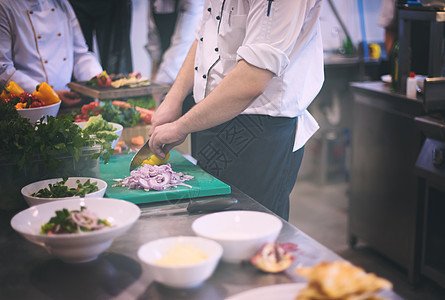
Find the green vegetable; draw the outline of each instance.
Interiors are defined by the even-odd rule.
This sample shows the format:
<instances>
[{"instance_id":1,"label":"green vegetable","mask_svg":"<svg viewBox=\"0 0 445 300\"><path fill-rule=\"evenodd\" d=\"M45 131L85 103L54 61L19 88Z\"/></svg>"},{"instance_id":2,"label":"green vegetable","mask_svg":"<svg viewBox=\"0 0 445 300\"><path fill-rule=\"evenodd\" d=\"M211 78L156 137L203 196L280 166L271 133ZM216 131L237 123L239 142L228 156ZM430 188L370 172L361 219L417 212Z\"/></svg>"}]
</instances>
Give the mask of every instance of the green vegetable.
<instances>
[{"instance_id":1,"label":"green vegetable","mask_svg":"<svg viewBox=\"0 0 445 300\"><path fill-rule=\"evenodd\" d=\"M63 209L55 212L56 216L51 218L48 223L45 224L41 226L41 234L46 234L51 231L54 231L57 226L61 227L63 231L64 232L69 233L73 233L77 231L77 226L72 220L70 216L70 212L66 209L65 208Z\"/></svg>"},{"instance_id":2,"label":"green vegetable","mask_svg":"<svg viewBox=\"0 0 445 300\"><path fill-rule=\"evenodd\" d=\"M92 135L97 135L98 132L108 132L112 133L117 129L113 127L113 126L103 119L102 115L99 115L95 116L91 116L87 122L86 123L83 129L83 132Z\"/></svg>"},{"instance_id":3,"label":"green vegetable","mask_svg":"<svg viewBox=\"0 0 445 300\"><path fill-rule=\"evenodd\" d=\"M85 125L83 129L83 133L91 136L95 136L96 139L102 141L103 149L105 150L102 156L103 159L109 161L111 154L114 154L114 149L111 148L111 142L120 137L113 132L117 129L110 124L102 118L102 115L98 115L96 116L91 116Z\"/></svg>"},{"instance_id":4,"label":"green vegetable","mask_svg":"<svg viewBox=\"0 0 445 300\"><path fill-rule=\"evenodd\" d=\"M103 153L107 151L108 155L103 155L104 164L109 161L111 149L110 141L114 140L111 136L107 135L100 137L93 137L88 134L83 133L80 127L73 123L70 117L64 115L58 118L48 116L46 124L42 122L35 124L29 123L28 119L20 116L12 105L8 103L0 102L0 157L9 163L17 164L20 170L27 164L29 165L38 158L44 161L45 167L49 170L57 170L62 164L61 156L72 156L77 162L82 154L82 147L91 147L95 145L100 145L103 147L99 153L95 153L90 157L97 158Z\"/></svg>"},{"instance_id":5,"label":"green vegetable","mask_svg":"<svg viewBox=\"0 0 445 300\"><path fill-rule=\"evenodd\" d=\"M68 211L65 207L61 210L55 211L55 216L50 218L49 222L48 222L41 226L40 234L53 234L76 233L82 231L84 232L98 230L102 228L111 226L107 220L94 217L91 216L91 214L84 215L80 218L84 220L90 221L88 227L81 226L79 222L79 216L77 222L73 218L73 214L80 214L84 213L87 209L86 207L82 206L80 210L76 210Z\"/></svg>"},{"instance_id":6,"label":"green vegetable","mask_svg":"<svg viewBox=\"0 0 445 300\"><path fill-rule=\"evenodd\" d=\"M121 111L121 109L112 105L112 101L105 101L101 107L103 110L101 114L104 120L120 124L124 127L132 127L138 124L140 120L140 113L133 108L128 108Z\"/></svg>"},{"instance_id":7,"label":"green vegetable","mask_svg":"<svg viewBox=\"0 0 445 300\"><path fill-rule=\"evenodd\" d=\"M70 188L67 186L65 184L68 178L63 178L63 180L55 183L56 184L48 184L48 188L41 189L37 192L31 195L35 197L46 198L57 198L72 197L76 196L85 197L85 195L99 190L97 186L97 182L91 183L89 178L84 184L80 184L80 180L76 180L77 188Z\"/></svg>"},{"instance_id":8,"label":"green vegetable","mask_svg":"<svg viewBox=\"0 0 445 300\"><path fill-rule=\"evenodd\" d=\"M143 108L149 109L154 107L156 106L156 102L152 96L150 95L146 96L144 96L133 98L127 99L127 103L131 104L133 108L134 107L137 106Z\"/></svg>"}]
</instances>

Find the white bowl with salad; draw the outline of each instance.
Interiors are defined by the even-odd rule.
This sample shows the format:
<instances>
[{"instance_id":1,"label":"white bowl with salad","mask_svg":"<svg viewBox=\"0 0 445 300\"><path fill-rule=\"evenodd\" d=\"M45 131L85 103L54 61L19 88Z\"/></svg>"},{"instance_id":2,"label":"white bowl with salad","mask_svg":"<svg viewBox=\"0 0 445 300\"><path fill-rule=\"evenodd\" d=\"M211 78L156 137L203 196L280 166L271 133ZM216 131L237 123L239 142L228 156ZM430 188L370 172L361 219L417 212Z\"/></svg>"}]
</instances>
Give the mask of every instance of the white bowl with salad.
<instances>
[{"instance_id":1,"label":"white bowl with salad","mask_svg":"<svg viewBox=\"0 0 445 300\"><path fill-rule=\"evenodd\" d=\"M95 136L101 139L101 135L107 134L114 134L118 137L111 141L111 149L115 149L123 131L123 126L117 123L109 122L103 119L101 115L96 116L91 116L87 122L75 122L82 130L90 135Z\"/></svg>"},{"instance_id":2,"label":"white bowl with salad","mask_svg":"<svg viewBox=\"0 0 445 300\"><path fill-rule=\"evenodd\" d=\"M95 259L102 253L107 250L116 238L126 232L138 219L140 215L140 207L128 201L110 198L106 199L98 198L85 198L83 199L71 199L52 202L31 207L20 212L11 219L11 227L29 241L43 247L51 254L68 263L78 263L87 262Z\"/></svg>"},{"instance_id":3,"label":"white bowl with salad","mask_svg":"<svg viewBox=\"0 0 445 300\"><path fill-rule=\"evenodd\" d=\"M21 193L28 205L31 206L42 204L50 202L77 198L94 197L99 198L103 197L107 188L107 183L101 179L86 177L70 177L66 178L58 178L43 180L26 185L21 189Z\"/></svg>"}]
</instances>

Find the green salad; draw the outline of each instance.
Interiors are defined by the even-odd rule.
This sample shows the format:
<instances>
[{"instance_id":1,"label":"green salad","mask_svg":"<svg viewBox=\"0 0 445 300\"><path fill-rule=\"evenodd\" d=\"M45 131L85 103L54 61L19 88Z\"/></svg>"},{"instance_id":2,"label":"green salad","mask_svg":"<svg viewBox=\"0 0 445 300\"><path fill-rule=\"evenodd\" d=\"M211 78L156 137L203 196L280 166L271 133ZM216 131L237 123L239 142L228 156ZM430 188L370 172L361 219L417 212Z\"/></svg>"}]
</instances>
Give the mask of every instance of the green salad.
<instances>
[{"instance_id":1,"label":"green salad","mask_svg":"<svg viewBox=\"0 0 445 300\"><path fill-rule=\"evenodd\" d=\"M107 135L114 134L115 128L109 123L105 120L103 118L100 114L96 116L91 116L87 122L86 121L85 125L83 129L83 132L91 135L94 135L99 138L103 135Z\"/></svg>"},{"instance_id":2,"label":"green salad","mask_svg":"<svg viewBox=\"0 0 445 300\"><path fill-rule=\"evenodd\" d=\"M73 188L69 188L66 184L67 178L63 178L62 180L53 184L48 184L48 188L44 188L30 195L32 196L42 198L59 198L72 197L76 196L83 197L87 194L98 191L97 182L91 182L89 178L85 183L81 184L80 180L76 180L77 187Z\"/></svg>"},{"instance_id":3,"label":"green salad","mask_svg":"<svg viewBox=\"0 0 445 300\"><path fill-rule=\"evenodd\" d=\"M98 218L95 213L83 206L78 210L69 210L65 208L55 211L55 216L50 218L48 222L41 226L41 234L47 235L54 234L67 234L85 232L95 231L112 226L107 220Z\"/></svg>"}]
</instances>

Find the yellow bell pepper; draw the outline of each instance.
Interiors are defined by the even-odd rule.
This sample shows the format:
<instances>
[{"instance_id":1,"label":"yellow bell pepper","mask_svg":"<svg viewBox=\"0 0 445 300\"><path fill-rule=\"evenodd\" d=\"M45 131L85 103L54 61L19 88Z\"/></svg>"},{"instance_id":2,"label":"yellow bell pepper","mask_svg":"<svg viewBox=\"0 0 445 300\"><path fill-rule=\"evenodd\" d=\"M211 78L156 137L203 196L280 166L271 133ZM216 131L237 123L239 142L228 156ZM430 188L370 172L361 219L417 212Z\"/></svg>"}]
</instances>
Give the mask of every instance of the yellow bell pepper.
<instances>
[{"instance_id":1,"label":"yellow bell pepper","mask_svg":"<svg viewBox=\"0 0 445 300\"><path fill-rule=\"evenodd\" d=\"M44 102L46 106L60 102L60 99L56 92L51 88L48 83L44 82L40 83L42 84L37 85L36 90L32 94L36 96L36 97Z\"/></svg>"},{"instance_id":2,"label":"yellow bell pepper","mask_svg":"<svg viewBox=\"0 0 445 300\"><path fill-rule=\"evenodd\" d=\"M21 95L24 91L25 90L21 89L19 85L13 81L10 81L3 90L1 94L0 95L0 99L4 99L8 98L11 94L15 94L17 96Z\"/></svg>"},{"instance_id":3,"label":"yellow bell pepper","mask_svg":"<svg viewBox=\"0 0 445 300\"><path fill-rule=\"evenodd\" d=\"M142 165L148 164L153 166L156 165L160 165L165 164L168 160L170 156L170 153L167 153L166 157L163 159L160 158L153 154L149 158L144 160L142 163Z\"/></svg>"}]
</instances>

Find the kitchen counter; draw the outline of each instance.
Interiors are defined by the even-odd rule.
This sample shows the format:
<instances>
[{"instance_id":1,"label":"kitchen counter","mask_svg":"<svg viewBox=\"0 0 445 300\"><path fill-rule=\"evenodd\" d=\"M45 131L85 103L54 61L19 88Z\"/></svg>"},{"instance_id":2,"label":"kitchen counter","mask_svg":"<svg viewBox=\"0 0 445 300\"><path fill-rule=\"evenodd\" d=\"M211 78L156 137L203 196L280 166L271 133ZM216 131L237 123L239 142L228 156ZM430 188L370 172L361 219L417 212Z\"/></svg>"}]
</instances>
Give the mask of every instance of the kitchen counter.
<instances>
[{"instance_id":1,"label":"kitchen counter","mask_svg":"<svg viewBox=\"0 0 445 300\"><path fill-rule=\"evenodd\" d=\"M201 215L184 212L169 213L166 209L172 207L186 207L186 202L145 204L141 206L142 216L128 232L115 240L111 247L95 261L82 264L66 264L47 253L45 249L30 243L11 229L9 221L12 215L4 212L0 213L0 255L1 259L0 278L0 293L3 299L167 299L222 299L240 292L262 286L304 281L293 272L297 265L310 266L322 261L332 261L341 259L338 255L323 246L297 228L283 220L283 226L278 242L293 242L299 246L294 263L286 272L278 274L267 274L259 271L247 263L237 264L220 263L212 277L195 289L171 289L154 282L147 268L139 260L137 256L138 248L144 243L163 237L182 235L194 235L191 228L192 222ZM232 187L232 196L239 200L234 209L270 212L254 200ZM385 299L401 299L397 294L387 290Z\"/></svg>"}]
</instances>

